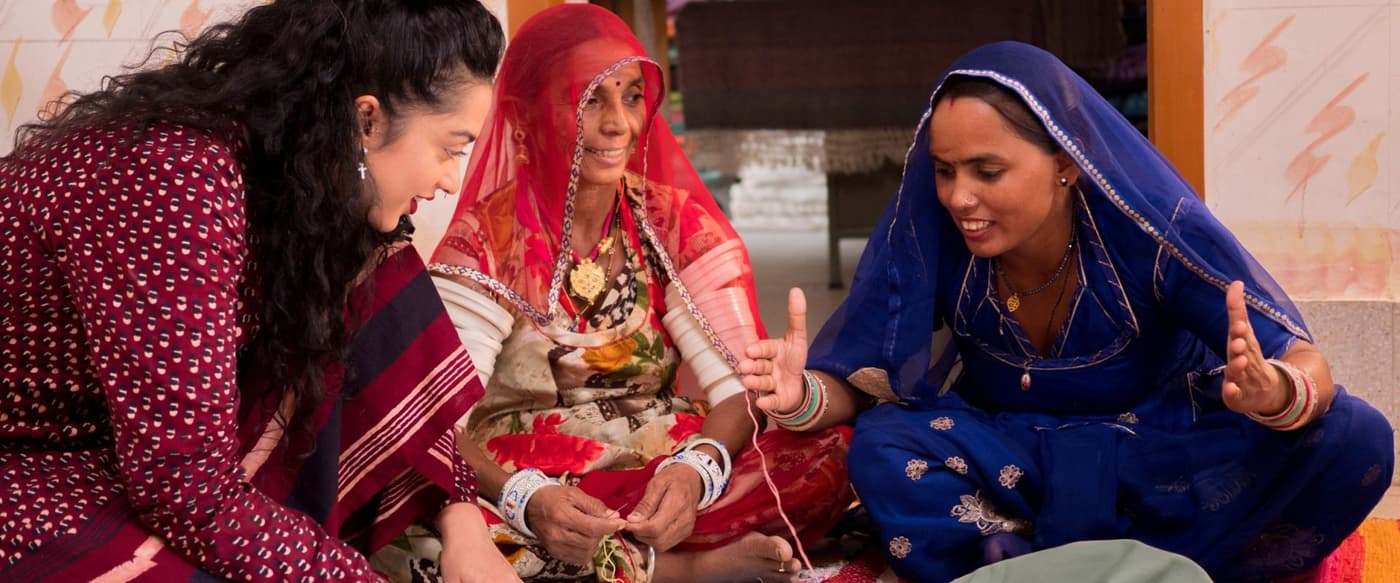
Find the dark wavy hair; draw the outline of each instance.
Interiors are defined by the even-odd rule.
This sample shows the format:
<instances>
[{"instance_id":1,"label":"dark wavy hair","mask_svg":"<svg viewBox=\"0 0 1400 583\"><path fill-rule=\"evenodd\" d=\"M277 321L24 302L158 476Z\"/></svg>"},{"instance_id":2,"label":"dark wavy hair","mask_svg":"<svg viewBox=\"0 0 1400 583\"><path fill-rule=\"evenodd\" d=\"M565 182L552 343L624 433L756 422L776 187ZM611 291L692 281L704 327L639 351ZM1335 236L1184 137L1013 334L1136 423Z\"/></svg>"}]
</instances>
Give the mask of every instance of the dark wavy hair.
<instances>
[{"instance_id":1,"label":"dark wavy hair","mask_svg":"<svg viewBox=\"0 0 1400 583\"><path fill-rule=\"evenodd\" d=\"M210 130L236 124L248 137L243 160L249 247L257 278L258 327L238 357L239 380L246 402L279 403L284 395L292 396L303 419L325 395L325 370L344 361L354 324L345 315L358 313L351 291L357 280L380 261L387 243L403 233L378 233L366 219L374 194L363 188L356 168L362 158L354 99L364 94L377 97L389 120L388 136L395 137L394 120L413 110L447 111L466 86L494 78L505 40L499 22L477 0L276 0L248 10L238 21L215 25L191 40L152 50L148 62L163 51L174 51L171 64L106 78L98 92L67 95L52 115L22 128L15 148L90 127L115 124L135 130L133 140L153 124L166 122Z\"/></svg>"}]
</instances>

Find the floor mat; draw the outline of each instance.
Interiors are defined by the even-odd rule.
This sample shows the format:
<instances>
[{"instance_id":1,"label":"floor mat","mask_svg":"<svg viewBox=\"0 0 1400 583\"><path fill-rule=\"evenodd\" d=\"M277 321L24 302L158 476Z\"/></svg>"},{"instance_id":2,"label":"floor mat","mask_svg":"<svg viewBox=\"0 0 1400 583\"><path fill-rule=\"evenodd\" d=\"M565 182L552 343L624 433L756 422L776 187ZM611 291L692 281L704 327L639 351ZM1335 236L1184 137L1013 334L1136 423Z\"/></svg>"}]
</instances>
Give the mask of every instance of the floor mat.
<instances>
[{"instance_id":1,"label":"floor mat","mask_svg":"<svg viewBox=\"0 0 1400 583\"><path fill-rule=\"evenodd\" d=\"M1400 583L1400 520L1392 519L1370 518L1313 572L1279 583ZM814 569L803 573L799 583L896 583L900 581L888 567L881 548L872 548L852 560L837 560L830 562L815 560Z\"/></svg>"}]
</instances>

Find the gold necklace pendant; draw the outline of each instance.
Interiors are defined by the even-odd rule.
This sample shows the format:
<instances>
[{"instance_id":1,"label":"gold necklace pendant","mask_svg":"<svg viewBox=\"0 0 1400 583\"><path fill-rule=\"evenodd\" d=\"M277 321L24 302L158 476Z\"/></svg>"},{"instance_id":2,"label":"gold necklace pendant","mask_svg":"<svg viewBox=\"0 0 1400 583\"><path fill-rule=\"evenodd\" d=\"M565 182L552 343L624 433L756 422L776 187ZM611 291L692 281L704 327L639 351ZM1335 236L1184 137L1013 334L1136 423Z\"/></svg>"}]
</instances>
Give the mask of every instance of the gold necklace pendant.
<instances>
[{"instance_id":1,"label":"gold necklace pendant","mask_svg":"<svg viewBox=\"0 0 1400 583\"><path fill-rule=\"evenodd\" d=\"M571 288L574 294L580 297L591 301L601 292L605 284L605 276L601 267L590 259L584 258L571 270L569 279Z\"/></svg>"},{"instance_id":2,"label":"gold necklace pendant","mask_svg":"<svg viewBox=\"0 0 1400 583\"><path fill-rule=\"evenodd\" d=\"M1017 311L1021 305L1021 300L1018 294L1014 292L1006 299L1005 304L1009 312L1013 313Z\"/></svg>"}]
</instances>

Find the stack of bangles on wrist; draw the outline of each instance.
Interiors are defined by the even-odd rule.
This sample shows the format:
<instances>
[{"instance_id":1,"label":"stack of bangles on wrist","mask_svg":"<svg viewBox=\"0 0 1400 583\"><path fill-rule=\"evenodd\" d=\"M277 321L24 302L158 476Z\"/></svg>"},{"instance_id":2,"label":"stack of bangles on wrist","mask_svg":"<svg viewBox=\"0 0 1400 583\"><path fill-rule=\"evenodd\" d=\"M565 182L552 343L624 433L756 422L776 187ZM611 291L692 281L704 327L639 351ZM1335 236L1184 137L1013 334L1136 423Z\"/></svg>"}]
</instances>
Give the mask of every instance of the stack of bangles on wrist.
<instances>
[{"instance_id":1,"label":"stack of bangles on wrist","mask_svg":"<svg viewBox=\"0 0 1400 583\"><path fill-rule=\"evenodd\" d=\"M657 466L656 473L673 464L685 464L699 474L703 487L703 492L697 509L705 509L719 499L727 487L732 470L731 458L724 445L713 439L703 438L693 441ZM695 448L700 445L710 445L720 452L722 464L706 453Z\"/></svg>"},{"instance_id":2,"label":"stack of bangles on wrist","mask_svg":"<svg viewBox=\"0 0 1400 583\"><path fill-rule=\"evenodd\" d=\"M559 479L549 477L542 471L535 468L527 468L516 472L504 484L497 506L506 522L523 534L532 538L538 538L526 525L526 507L529 501L538 490L545 487L562 485Z\"/></svg>"},{"instance_id":3,"label":"stack of bangles on wrist","mask_svg":"<svg viewBox=\"0 0 1400 583\"><path fill-rule=\"evenodd\" d=\"M805 394L802 404L795 411L784 413L769 411L768 416L785 429L798 432L810 430L824 417L829 405L829 396L826 384L820 378L809 371L803 371Z\"/></svg>"},{"instance_id":4,"label":"stack of bangles on wrist","mask_svg":"<svg viewBox=\"0 0 1400 583\"><path fill-rule=\"evenodd\" d=\"M1278 431L1290 431L1303 427L1312 416L1318 406L1319 399L1315 381L1306 372L1294 365L1277 359L1270 359L1266 361L1273 366L1288 380L1293 392L1290 405L1278 414L1266 416L1255 413L1247 413L1248 417L1265 426Z\"/></svg>"}]
</instances>

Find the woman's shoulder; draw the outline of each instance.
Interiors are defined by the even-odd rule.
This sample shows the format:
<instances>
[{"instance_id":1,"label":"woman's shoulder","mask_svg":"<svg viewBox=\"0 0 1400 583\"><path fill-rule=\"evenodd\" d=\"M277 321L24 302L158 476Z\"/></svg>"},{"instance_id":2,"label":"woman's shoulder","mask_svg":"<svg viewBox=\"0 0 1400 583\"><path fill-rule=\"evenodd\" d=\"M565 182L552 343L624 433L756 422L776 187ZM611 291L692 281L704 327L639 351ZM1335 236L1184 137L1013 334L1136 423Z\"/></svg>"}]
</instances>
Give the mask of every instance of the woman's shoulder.
<instances>
[{"instance_id":1,"label":"woman's shoulder","mask_svg":"<svg viewBox=\"0 0 1400 583\"><path fill-rule=\"evenodd\" d=\"M209 124L200 125L164 120L143 121L133 118L115 120L32 134L15 153L21 156L67 155L82 163L101 165L106 162L150 160L168 153L185 154L213 154L234 158L241 152L245 140L240 125L230 120L211 120Z\"/></svg>"},{"instance_id":2,"label":"woman's shoulder","mask_svg":"<svg viewBox=\"0 0 1400 583\"><path fill-rule=\"evenodd\" d=\"M242 169L239 159L242 138L235 126L204 128L166 122L144 123L124 121L85 125L30 136L0 163L0 174L15 181L14 191L28 193L35 208L78 210L98 206L124 213L165 212L179 205L209 205L226 209L238 206L243 194ZM145 191L142 197L115 196L122 191Z\"/></svg>"},{"instance_id":3,"label":"woman's shoulder","mask_svg":"<svg viewBox=\"0 0 1400 583\"><path fill-rule=\"evenodd\" d=\"M232 169L237 163L242 151L245 140L240 126L231 122L207 127L196 126L168 121L157 121L138 129L133 139L127 141L127 148L118 148L117 152L124 150L129 154L162 161L161 170L170 170L164 164L170 162L179 165L212 166Z\"/></svg>"}]
</instances>

